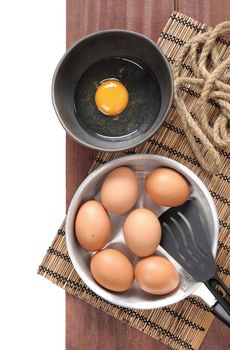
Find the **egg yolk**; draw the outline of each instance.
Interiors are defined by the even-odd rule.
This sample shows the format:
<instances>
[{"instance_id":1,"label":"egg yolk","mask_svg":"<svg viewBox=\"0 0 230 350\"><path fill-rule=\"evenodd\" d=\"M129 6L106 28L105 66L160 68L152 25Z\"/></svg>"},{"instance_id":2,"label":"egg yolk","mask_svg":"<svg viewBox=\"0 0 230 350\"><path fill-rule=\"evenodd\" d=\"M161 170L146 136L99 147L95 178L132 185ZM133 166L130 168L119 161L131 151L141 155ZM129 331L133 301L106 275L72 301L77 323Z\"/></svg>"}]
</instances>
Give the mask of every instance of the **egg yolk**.
<instances>
[{"instance_id":1,"label":"egg yolk","mask_svg":"<svg viewBox=\"0 0 230 350\"><path fill-rule=\"evenodd\" d=\"M95 97L95 102L98 109L103 113L110 116L115 116L119 114L124 111L124 110L127 106L129 97L128 92L125 86L120 82L116 80L106 80L99 86L96 92Z\"/></svg>"}]
</instances>

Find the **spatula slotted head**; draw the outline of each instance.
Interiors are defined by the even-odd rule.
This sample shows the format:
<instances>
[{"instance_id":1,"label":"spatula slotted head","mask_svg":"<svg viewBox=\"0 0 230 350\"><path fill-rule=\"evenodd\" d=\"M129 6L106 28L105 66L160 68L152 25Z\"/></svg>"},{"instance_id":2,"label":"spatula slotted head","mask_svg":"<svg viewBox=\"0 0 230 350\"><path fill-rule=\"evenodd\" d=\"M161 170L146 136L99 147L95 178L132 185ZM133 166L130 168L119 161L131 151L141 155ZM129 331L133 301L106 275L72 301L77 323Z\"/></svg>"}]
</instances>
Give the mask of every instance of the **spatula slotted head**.
<instances>
[{"instance_id":1,"label":"spatula slotted head","mask_svg":"<svg viewBox=\"0 0 230 350\"><path fill-rule=\"evenodd\" d=\"M160 244L180 265L198 281L204 282L215 275L216 269L215 261L205 231L207 230L200 217L199 209L196 204L196 200L190 200L181 206L169 209L162 214L159 218L162 228L162 238Z\"/></svg>"}]
</instances>

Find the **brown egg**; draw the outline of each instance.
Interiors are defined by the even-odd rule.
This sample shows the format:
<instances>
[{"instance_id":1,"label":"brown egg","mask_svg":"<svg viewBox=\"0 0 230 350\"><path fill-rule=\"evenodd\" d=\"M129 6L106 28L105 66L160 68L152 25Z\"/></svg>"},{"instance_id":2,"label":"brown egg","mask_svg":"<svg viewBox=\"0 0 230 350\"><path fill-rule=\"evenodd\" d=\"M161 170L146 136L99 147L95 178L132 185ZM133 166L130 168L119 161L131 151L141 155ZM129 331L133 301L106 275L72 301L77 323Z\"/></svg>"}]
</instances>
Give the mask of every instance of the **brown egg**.
<instances>
[{"instance_id":1,"label":"brown egg","mask_svg":"<svg viewBox=\"0 0 230 350\"><path fill-rule=\"evenodd\" d=\"M83 204L80 208L77 214L75 222L75 231L77 239L80 245L85 249L89 251L96 251L102 248L109 241L111 234L111 224L110 219L107 213L102 205L95 200L90 200Z\"/></svg>"},{"instance_id":2,"label":"brown egg","mask_svg":"<svg viewBox=\"0 0 230 350\"><path fill-rule=\"evenodd\" d=\"M139 208L132 211L128 216L125 221L124 226L124 236L127 244L129 248L132 252L138 256L145 257L154 253L161 240L161 228L160 223L158 219L154 213L147 209Z\"/></svg>"},{"instance_id":3,"label":"brown egg","mask_svg":"<svg viewBox=\"0 0 230 350\"><path fill-rule=\"evenodd\" d=\"M172 263L164 257L156 256L152 256L141 259L136 265L135 268L135 278L141 289L151 294L161 295L166 294L174 290L178 286L179 282L179 275L176 269Z\"/></svg>"},{"instance_id":4,"label":"brown egg","mask_svg":"<svg viewBox=\"0 0 230 350\"><path fill-rule=\"evenodd\" d=\"M104 249L94 255L91 261L90 268L92 274L95 280L102 286L112 291L120 292L125 291L130 287L133 281L134 274L132 265L127 257L119 251L114 249Z\"/></svg>"},{"instance_id":5,"label":"brown egg","mask_svg":"<svg viewBox=\"0 0 230 350\"><path fill-rule=\"evenodd\" d=\"M188 199L190 195L190 189L189 185L187 181L181 174L174 170L167 168L157 168L150 173L147 177L145 183L145 190L156 204L163 206L170 207L174 207L179 206L185 203Z\"/></svg>"},{"instance_id":6,"label":"brown egg","mask_svg":"<svg viewBox=\"0 0 230 350\"><path fill-rule=\"evenodd\" d=\"M135 204L137 200L138 194L138 184L136 176L134 171L129 168L125 167L120 167L110 172L108 176L104 180L101 190L101 201L103 205L107 210L109 212L115 214L123 214L132 208Z\"/></svg>"}]
</instances>

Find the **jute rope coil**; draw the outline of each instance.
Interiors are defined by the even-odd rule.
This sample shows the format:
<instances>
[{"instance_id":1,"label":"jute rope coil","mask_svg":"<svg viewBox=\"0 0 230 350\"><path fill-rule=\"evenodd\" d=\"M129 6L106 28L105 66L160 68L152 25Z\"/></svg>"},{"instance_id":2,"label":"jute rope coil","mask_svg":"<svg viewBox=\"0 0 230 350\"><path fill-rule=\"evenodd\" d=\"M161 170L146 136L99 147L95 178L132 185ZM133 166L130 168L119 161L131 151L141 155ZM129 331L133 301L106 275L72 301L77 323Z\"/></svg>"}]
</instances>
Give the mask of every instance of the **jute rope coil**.
<instances>
[{"instance_id":1,"label":"jute rope coil","mask_svg":"<svg viewBox=\"0 0 230 350\"><path fill-rule=\"evenodd\" d=\"M221 161L218 148L229 148L230 144L230 134L229 130L230 116L230 72L228 71L230 67L230 57L223 59L216 49L216 43L217 39L230 34L230 22L223 22L217 26L212 31L195 36L189 41L183 47L174 66L174 104L182 123L183 128L193 151L202 168L211 174L216 174L220 171ZM182 86L187 86L189 89L191 85L199 88L200 95L196 104L195 110L191 112L185 102L182 93L183 91ZM214 102L217 107L219 112L212 126L210 122L206 106L210 100ZM182 64L186 56L187 57L193 73L191 77L181 76Z\"/></svg>"}]
</instances>

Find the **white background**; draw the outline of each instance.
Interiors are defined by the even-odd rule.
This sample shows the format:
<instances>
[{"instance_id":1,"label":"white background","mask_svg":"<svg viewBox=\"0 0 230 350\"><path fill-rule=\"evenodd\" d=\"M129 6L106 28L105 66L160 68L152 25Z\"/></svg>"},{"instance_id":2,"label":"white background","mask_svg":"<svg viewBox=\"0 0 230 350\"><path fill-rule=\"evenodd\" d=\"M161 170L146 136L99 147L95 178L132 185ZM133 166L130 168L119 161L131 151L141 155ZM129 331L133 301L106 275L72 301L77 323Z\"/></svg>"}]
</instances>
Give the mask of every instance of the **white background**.
<instances>
[{"instance_id":1,"label":"white background","mask_svg":"<svg viewBox=\"0 0 230 350\"><path fill-rule=\"evenodd\" d=\"M0 327L0 349L7 350L57 350L65 348L65 292L35 273L65 214L65 133L58 121L52 106L51 97L51 85L52 75L56 65L65 51L65 0L20 0L0 1L0 36L1 40L0 69L0 110L1 114L0 135L0 173L1 225L0 266L1 270Z\"/></svg>"}]
</instances>

